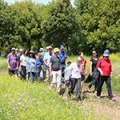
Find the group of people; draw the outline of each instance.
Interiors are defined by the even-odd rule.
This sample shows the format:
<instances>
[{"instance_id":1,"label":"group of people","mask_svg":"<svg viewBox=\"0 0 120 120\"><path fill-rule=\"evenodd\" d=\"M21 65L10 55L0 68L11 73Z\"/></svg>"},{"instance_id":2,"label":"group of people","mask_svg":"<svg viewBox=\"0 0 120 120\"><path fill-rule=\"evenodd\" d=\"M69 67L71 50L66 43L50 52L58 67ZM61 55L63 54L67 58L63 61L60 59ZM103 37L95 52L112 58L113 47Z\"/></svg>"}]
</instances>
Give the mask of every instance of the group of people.
<instances>
[{"instance_id":1,"label":"group of people","mask_svg":"<svg viewBox=\"0 0 120 120\"><path fill-rule=\"evenodd\" d=\"M67 55L64 49L64 45L61 45L60 48L56 48L52 49L52 46L48 46L44 51L44 48L40 48L40 49L36 55L33 50L27 51L29 50L23 50L21 49L19 50L15 48L12 48L10 53L9 53L7 57L8 71L10 75L20 76L21 79L25 80L27 79L32 82L37 81L41 81L41 82L45 81L49 83L51 88L54 86L56 88L56 92L60 93L62 89L62 86L65 85L69 98L74 92L75 87L76 89L76 101L81 101L81 92L83 92L82 87L83 89L83 84L86 74L86 62L87 62L84 58L84 53L80 51L78 58L77 58L75 63L72 63L71 60L67 60ZM111 82L112 74L112 66L109 57L110 53L109 50L105 50L103 54L103 58L98 58L96 50L92 52L93 56L90 60L90 75L92 79L92 80L88 86L88 92L92 91L91 90L92 85L95 85L95 90L94 90L97 94L97 98L100 98L101 94L102 88L104 81L106 82L108 91L108 95L111 100L115 101L115 99L112 94ZM98 80L96 80L92 78L92 74L95 69L96 69L100 72L100 76ZM49 80L53 79L52 80L52 81Z\"/></svg>"}]
</instances>

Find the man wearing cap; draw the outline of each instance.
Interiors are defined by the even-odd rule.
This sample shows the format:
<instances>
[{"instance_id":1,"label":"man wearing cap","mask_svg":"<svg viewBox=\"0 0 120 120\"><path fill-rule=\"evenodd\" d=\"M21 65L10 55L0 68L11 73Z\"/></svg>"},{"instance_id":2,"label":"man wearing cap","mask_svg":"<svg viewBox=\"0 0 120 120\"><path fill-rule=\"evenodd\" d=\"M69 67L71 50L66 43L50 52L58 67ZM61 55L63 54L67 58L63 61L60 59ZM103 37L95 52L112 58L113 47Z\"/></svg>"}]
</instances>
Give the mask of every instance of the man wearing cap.
<instances>
[{"instance_id":1,"label":"man wearing cap","mask_svg":"<svg viewBox=\"0 0 120 120\"><path fill-rule=\"evenodd\" d=\"M76 99L78 102L81 101L80 95L81 91L81 80L82 74L81 76L82 71L82 67L81 62L82 64L82 59L79 57L78 56L76 63L72 63L69 67L68 70L71 72L69 73L71 76L71 86L68 91L68 96L71 96L71 92L72 94L76 86Z\"/></svg>"},{"instance_id":2,"label":"man wearing cap","mask_svg":"<svg viewBox=\"0 0 120 120\"><path fill-rule=\"evenodd\" d=\"M13 48L11 49L11 53L9 53L7 57L8 71L10 75L16 75L18 73L16 72L18 69L18 64L17 55L15 53L15 48Z\"/></svg>"},{"instance_id":3,"label":"man wearing cap","mask_svg":"<svg viewBox=\"0 0 120 120\"><path fill-rule=\"evenodd\" d=\"M64 46L62 44L60 47L59 55L60 61L62 68L62 77L64 77L64 71L66 67L65 62L67 57L66 53L64 49Z\"/></svg>"},{"instance_id":4,"label":"man wearing cap","mask_svg":"<svg viewBox=\"0 0 120 120\"><path fill-rule=\"evenodd\" d=\"M109 58L110 53L108 49L106 49L103 54L103 58L99 59L99 60L96 67L99 71L100 73L100 78L98 84L97 94L97 98L100 98L103 84L105 82L107 86L108 92L108 96L111 100L115 101L115 99L112 94L111 80L112 78L112 66L111 62Z\"/></svg>"},{"instance_id":5,"label":"man wearing cap","mask_svg":"<svg viewBox=\"0 0 120 120\"><path fill-rule=\"evenodd\" d=\"M45 65L46 75L46 81L48 81L50 76L49 67L50 62L50 58L54 55L52 51L52 47L50 45L47 53L46 53L43 59Z\"/></svg>"},{"instance_id":6,"label":"man wearing cap","mask_svg":"<svg viewBox=\"0 0 120 120\"><path fill-rule=\"evenodd\" d=\"M54 57L53 55L50 59L50 63L49 67L50 71L50 76L54 77L53 78L51 83L51 87L52 86L56 85L56 91L59 92L60 92L61 76L61 67L60 60L58 56L59 50L58 48L54 48Z\"/></svg>"},{"instance_id":7,"label":"man wearing cap","mask_svg":"<svg viewBox=\"0 0 120 120\"><path fill-rule=\"evenodd\" d=\"M39 52L40 50L42 57L43 60L45 54L47 53L44 51L44 48L40 48Z\"/></svg>"}]
</instances>

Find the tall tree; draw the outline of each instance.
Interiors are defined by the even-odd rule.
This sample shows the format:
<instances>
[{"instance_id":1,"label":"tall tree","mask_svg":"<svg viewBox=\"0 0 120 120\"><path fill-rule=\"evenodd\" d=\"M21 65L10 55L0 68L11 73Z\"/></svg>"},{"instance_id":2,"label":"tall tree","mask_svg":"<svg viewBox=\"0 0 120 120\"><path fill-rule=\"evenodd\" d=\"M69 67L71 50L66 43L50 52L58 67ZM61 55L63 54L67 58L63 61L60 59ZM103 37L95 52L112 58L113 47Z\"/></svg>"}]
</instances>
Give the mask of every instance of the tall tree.
<instances>
[{"instance_id":1,"label":"tall tree","mask_svg":"<svg viewBox=\"0 0 120 120\"><path fill-rule=\"evenodd\" d=\"M76 23L75 18L75 13L69 0L55 0L57 1L52 1L51 3L47 5L46 12L45 16L43 17L43 21L41 25L43 32L44 35L43 38L48 44L54 44L52 45L57 46L62 43L63 44L64 42L67 46L68 44L69 37L71 36L71 35L75 30Z\"/></svg>"},{"instance_id":2,"label":"tall tree","mask_svg":"<svg viewBox=\"0 0 120 120\"><path fill-rule=\"evenodd\" d=\"M41 45L41 41L40 40L42 36L41 23L42 19L41 15L42 7L40 4L36 4L31 1L25 1L21 2L15 2L15 4L11 5L12 13L14 14L15 20L15 31L14 31L16 36L19 36L20 40L19 38L19 43L30 49L31 49L31 46L36 48L40 46Z\"/></svg>"},{"instance_id":3,"label":"tall tree","mask_svg":"<svg viewBox=\"0 0 120 120\"><path fill-rule=\"evenodd\" d=\"M82 33L87 37L87 43L91 49L97 49L101 51L108 47L113 50L118 50L118 49L120 45L119 39L120 37L120 19L120 1L118 0L98 0L89 0L88 7L88 11L81 15L79 21L79 23L82 29Z\"/></svg>"}]
</instances>

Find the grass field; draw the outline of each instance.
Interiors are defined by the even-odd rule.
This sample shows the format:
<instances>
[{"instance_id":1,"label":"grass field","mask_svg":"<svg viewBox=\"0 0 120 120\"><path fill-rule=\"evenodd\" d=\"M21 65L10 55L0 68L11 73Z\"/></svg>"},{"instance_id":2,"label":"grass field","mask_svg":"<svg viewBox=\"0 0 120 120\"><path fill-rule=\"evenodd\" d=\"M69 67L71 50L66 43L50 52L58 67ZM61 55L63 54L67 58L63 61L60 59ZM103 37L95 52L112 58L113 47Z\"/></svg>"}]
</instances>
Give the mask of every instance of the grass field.
<instances>
[{"instance_id":1,"label":"grass field","mask_svg":"<svg viewBox=\"0 0 120 120\"><path fill-rule=\"evenodd\" d=\"M24 82L18 79L18 80L13 77L11 77L7 75L7 70L6 59L2 58L0 58L0 120L52 120L119 120L120 116L119 114L120 112L120 82L120 68L119 64L120 58L120 54L119 53L117 54L112 54L111 57L110 56L113 66L113 73L112 86L113 92L117 94L117 97L118 101L114 103L107 99L106 97L100 100L100 101L95 98L95 94L86 94L86 97L81 104L76 103L74 100L70 100L65 98L62 99L57 93L52 90L50 90L48 86L45 84L41 83L33 83L33 84L29 82L28 81ZM85 57L87 61L87 69L89 75L89 62L90 58L89 56L85 56ZM77 57L69 57L67 58L71 60L75 62ZM106 90L105 85L103 91L106 96ZM88 84L84 84L86 88Z\"/></svg>"}]
</instances>

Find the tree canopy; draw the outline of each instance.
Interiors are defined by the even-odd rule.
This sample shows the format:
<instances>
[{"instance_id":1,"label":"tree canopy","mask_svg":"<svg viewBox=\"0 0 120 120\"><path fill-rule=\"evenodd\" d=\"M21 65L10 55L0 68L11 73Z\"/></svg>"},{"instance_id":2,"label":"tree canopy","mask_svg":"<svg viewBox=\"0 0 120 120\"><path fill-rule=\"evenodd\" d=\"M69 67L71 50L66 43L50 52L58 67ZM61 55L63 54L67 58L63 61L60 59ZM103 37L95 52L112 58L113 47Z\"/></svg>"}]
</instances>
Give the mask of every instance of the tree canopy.
<instances>
[{"instance_id":1,"label":"tree canopy","mask_svg":"<svg viewBox=\"0 0 120 120\"><path fill-rule=\"evenodd\" d=\"M35 3L30 0L26 0L21 2L15 2L14 4L8 5L8 3L3 0L0 0L0 51L8 51L10 47L27 48L37 50L41 47L44 47L48 45L53 45L53 47L59 47L60 44L64 44L68 51L69 50L71 54L78 54L79 51L82 51L88 54L94 49L99 50L97 51L101 52L108 47L112 52L120 51L119 46L120 48L120 0L82 0L75 0L75 7L71 6L70 0L55 0L51 2L46 5Z\"/></svg>"}]
</instances>

